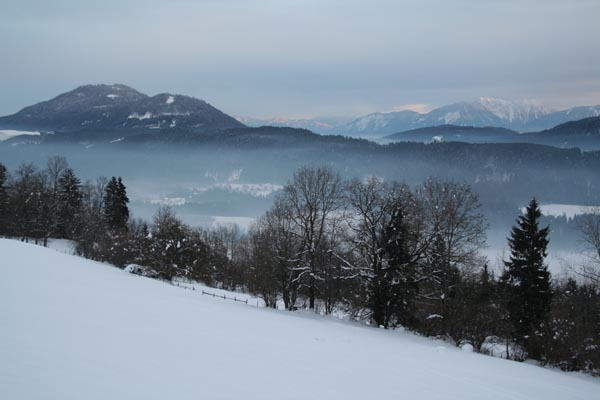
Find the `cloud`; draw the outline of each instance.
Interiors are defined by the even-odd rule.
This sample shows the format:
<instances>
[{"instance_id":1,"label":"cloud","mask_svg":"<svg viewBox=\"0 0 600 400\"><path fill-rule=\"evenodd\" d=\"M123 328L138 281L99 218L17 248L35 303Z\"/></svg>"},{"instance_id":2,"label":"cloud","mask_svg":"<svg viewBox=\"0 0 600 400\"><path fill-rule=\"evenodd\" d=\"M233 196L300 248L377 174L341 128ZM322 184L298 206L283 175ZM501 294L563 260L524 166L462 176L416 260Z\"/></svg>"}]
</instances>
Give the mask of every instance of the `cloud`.
<instances>
[{"instance_id":1,"label":"cloud","mask_svg":"<svg viewBox=\"0 0 600 400\"><path fill-rule=\"evenodd\" d=\"M432 105L475 99L484 94L501 98L539 98L547 103L580 105L600 102L593 97L600 91L600 35L600 1L594 0L485 0L374 0L370 2L355 0L178 0L166 2L157 0L109 0L99 3L70 0L4 0L0 17L0 46L3 58L0 67L0 116L85 83L122 82L150 94L168 91L192 95L204 99L231 114L268 116L283 115L355 115L379 110L408 109L423 112Z\"/></svg>"}]
</instances>

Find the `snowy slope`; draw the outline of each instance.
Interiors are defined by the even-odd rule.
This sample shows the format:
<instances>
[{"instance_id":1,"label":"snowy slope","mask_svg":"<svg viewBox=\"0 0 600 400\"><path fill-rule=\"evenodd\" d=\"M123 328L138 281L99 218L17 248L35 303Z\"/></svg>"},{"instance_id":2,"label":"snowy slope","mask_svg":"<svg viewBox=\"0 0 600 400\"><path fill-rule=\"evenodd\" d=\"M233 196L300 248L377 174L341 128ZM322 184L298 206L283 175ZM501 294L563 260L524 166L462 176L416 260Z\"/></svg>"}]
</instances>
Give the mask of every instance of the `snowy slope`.
<instances>
[{"instance_id":1,"label":"snowy slope","mask_svg":"<svg viewBox=\"0 0 600 400\"><path fill-rule=\"evenodd\" d=\"M409 399L592 399L600 397L600 381L586 376L563 373L534 366L460 351L446 344L403 333L380 330L308 315L273 311L203 296L198 293L128 274L115 268L40 247L2 239L0 245L2 278L0 284L0 397L7 399L368 399Z\"/></svg>"},{"instance_id":2,"label":"snowy slope","mask_svg":"<svg viewBox=\"0 0 600 400\"><path fill-rule=\"evenodd\" d=\"M534 101L529 101L525 100L519 101L509 101L501 99L496 99L488 97L481 97L478 102L488 111L505 121L508 121L515 128L528 126L532 122L555 111L550 108L542 105Z\"/></svg>"}]
</instances>

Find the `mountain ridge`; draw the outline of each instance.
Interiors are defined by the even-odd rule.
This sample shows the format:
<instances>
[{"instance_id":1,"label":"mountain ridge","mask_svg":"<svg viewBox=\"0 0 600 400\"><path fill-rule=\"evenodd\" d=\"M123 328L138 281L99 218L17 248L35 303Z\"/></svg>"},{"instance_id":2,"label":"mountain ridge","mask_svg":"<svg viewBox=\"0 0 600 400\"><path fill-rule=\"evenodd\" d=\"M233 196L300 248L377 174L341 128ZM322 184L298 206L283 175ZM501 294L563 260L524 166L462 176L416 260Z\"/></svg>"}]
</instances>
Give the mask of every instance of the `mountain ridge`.
<instances>
[{"instance_id":1,"label":"mountain ridge","mask_svg":"<svg viewBox=\"0 0 600 400\"><path fill-rule=\"evenodd\" d=\"M345 118L328 118L324 117L304 118L285 118L257 119L249 117L237 118L242 122L252 127L267 126L292 127L309 129L321 134L338 134L356 137L373 138L421 128L452 124L461 126L492 127L499 127L509 129L523 133L545 130L566 122L600 115L600 105L594 106L581 106L558 110L545 106L533 100L510 101L486 97L482 97L474 101L464 101L438 107L426 113L421 113L409 110L386 112L374 112L344 122Z\"/></svg>"}]
</instances>

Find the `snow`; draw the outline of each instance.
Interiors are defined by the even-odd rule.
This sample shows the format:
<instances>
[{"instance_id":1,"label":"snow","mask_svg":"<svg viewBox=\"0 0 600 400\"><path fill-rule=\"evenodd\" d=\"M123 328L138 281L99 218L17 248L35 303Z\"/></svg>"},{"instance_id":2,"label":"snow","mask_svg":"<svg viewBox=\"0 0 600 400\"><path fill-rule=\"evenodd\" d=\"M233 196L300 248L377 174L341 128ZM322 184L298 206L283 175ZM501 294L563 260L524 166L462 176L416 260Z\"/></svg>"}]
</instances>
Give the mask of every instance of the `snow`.
<instances>
[{"instance_id":1,"label":"snow","mask_svg":"<svg viewBox=\"0 0 600 400\"><path fill-rule=\"evenodd\" d=\"M52 239L48 239L47 247L56 251L67 254L75 254L75 248L76 244L74 241L66 239L56 239L50 238Z\"/></svg>"},{"instance_id":2,"label":"snow","mask_svg":"<svg viewBox=\"0 0 600 400\"><path fill-rule=\"evenodd\" d=\"M217 189L235 193L243 194L258 198L263 197L267 197L277 191L283 189L283 185L271 183L245 183L223 182L218 183L191 187L186 188L194 194L208 192Z\"/></svg>"},{"instance_id":3,"label":"snow","mask_svg":"<svg viewBox=\"0 0 600 400\"><path fill-rule=\"evenodd\" d=\"M572 267L583 265L590 261L590 255L585 252L577 251L552 250L551 247L545 260L549 270L552 274L557 276L565 273L569 273ZM490 267L494 268L497 273L500 273L504 267L503 260L508 260L510 256L510 250L507 248L491 247L481 251L482 255L485 256L490 263Z\"/></svg>"},{"instance_id":4,"label":"snow","mask_svg":"<svg viewBox=\"0 0 600 400\"><path fill-rule=\"evenodd\" d=\"M160 198L156 199L152 199L151 198L150 203L156 205L161 205L173 207L174 206L182 206L186 204L186 199L182 197L168 197L167 196Z\"/></svg>"},{"instance_id":5,"label":"snow","mask_svg":"<svg viewBox=\"0 0 600 400\"><path fill-rule=\"evenodd\" d=\"M131 274L113 267L16 241L0 239L2 277L0 284L0 392L5 399L200 399L383 399L396 398L419 399L529 399L595 399L600 391L600 380L579 374L569 374L524 363L519 363L462 351L443 342L431 340L400 331L389 331L317 316L309 312L293 313L266 309L203 295L197 290L188 290Z\"/></svg>"},{"instance_id":6,"label":"snow","mask_svg":"<svg viewBox=\"0 0 600 400\"><path fill-rule=\"evenodd\" d=\"M351 130L361 131L370 130L368 129L375 130L382 129L388 126L391 120L389 114L379 113L373 113L359 118L350 123L349 126Z\"/></svg>"},{"instance_id":7,"label":"snow","mask_svg":"<svg viewBox=\"0 0 600 400\"><path fill-rule=\"evenodd\" d=\"M30 131L8 130L0 130L0 141L4 141L13 137L23 135L27 135L36 136L40 135L40 132L36 131Z\"/></svg>"},{"instance_id":8,"label":"snow","mask_svg":"<svg viewBox=\"0 0 600 400\"><path fill-rule=\"evenodd\" d=\"M128 119L137 119L142 120L149 119L154 117L152 113L150 112L146 112L143 114L139 114L135 112L133 113L131 113L128 117Z\"/></svg>"},{"instance_id":9,"label":"snow","mask_svg":"<svg viewBox=\"0 0 600 400\"><path fill-rule=\"evenodd\" d=\"M114 99L118 97L119 97L119 95L113 94L109 94L105 96L109 98L111 99Z\"/></svg>"},{"instance_id":10,"label":"snow","mask_svg":"<svg viewBox=\"0 0 600 400\"><path fill-rule=\"evenodd\" d=\"M445 124L452 124L454 123L461 118L461 114L460 111L455 111L453 112L449 112L444 116L444 120L443 118Z\"/></svg>"},{"instance_id":11,"label":"snow","mask_svg":"<svg viewBox=\"0 0 600 400\"><path fill-rule=\"evenodd\" d=\"M544 106L533 100L509 101L500 99L496 99L488 97L480 97L479 102L483 107L483 108L500 118L509 122L518 121L522 123L526 123L546 115L554 111L554 110Z\"/></svg>"},{"instance_id":12,"label":"snow","mask_svg":"<svg viewBox=\"0 0 600 400\"><path fill-rule=\"evenodd\" d=\"M256 218L240 216L213 216L213 222L212 227L224 226L231 225L236 225L240 227L244 231L248 231L252 224L256 222Z\"/></svg>"},{"instance_id":13,"label":"snow","mask_svg":"<svg viewBox=\"0 0 600 400\"><path fill-rule=\"evenodd\" d=\"M557 217L565 217L569 220L574 218L575 216L585 214L586 212L586 207L581 205L555 204L541 204L540 208L543 215ZM526 208L524 207L520 210L524 213Z\"/></svg>"},{"instance_id":14,"label":"snow","mask_svg":"<svg viewBox=\"0 0 600 400\"><path fill-rule=\"evenodd\" d=\"M175 102L175 98L172 96L168 96L168 97L165 102L167 104L171 104Z\"/></svg>"}]
</instances>

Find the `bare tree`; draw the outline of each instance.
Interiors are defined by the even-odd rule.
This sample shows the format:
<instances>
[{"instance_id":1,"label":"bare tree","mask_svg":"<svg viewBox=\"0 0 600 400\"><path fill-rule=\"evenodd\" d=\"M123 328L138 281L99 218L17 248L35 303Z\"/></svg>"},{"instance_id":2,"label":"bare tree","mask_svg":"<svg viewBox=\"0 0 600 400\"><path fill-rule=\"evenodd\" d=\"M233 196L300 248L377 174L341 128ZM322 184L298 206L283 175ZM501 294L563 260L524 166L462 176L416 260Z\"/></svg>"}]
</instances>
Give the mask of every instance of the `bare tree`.
<instances>
[{"instance_id":1,"label":"bare tree","mask_svg":"<svg viewBox=\"0 0 600 400\"><path fill-rule=\"evenodd\" d=\"M600 283L600 206L595 207L587 207L585 210L585 214L576 225L587 251L592 254L592 263L582 266L577 272L584 277L596 283Z\"/></svg>"},{"instance_id":2,"label":"bare tree","mask_svg":"<svg viewBox=\"0 0 600 400\"><path fill-rule=\"evenodd\" d=\"M68 163L65 157L61 156L53 156L48 159L46 168L45 173L47 174L50 186L53 192L56 193L58 186L59 180L64 171L68 169L69 167Z\"/></svg>"},{"instance_id":3,"label":"bare tree","mask_svg":"<svg viewBox=\"0 0 600 400\"><path fill-rule=\"evenodd\" d=\"M430 227L429 231L432 235L428 250L428 264L430 279L429 293L424 293L425 297L434 303L429 317L441 320L441 328L445 333L447 329L445 318L447 304L452 298L455 286L460 280L460 272L480 265L479 252L486 242L486 233L488 225L482 213L478 197L468 185L455 182L430 179L417 189L417 194L423 209L422 217Z\"/></svg>"},{"instance_id":4,"label":"bare tree","mask_svg":"<svg viewBox=\"0 0 600 400\"><path fill-rule=\"evenodd\" d=\"M102 212L106 186L109 180L105 177L101 177L93 181L87 181L82 186L82 200L83 206L81 218L81 222L82 228L78 236L76 249L77 253L83 256L94 259L100 259L102 258L98 251L99 247L98 244L103 241L107 231Z\"/></svg>"},{"instance_id":5,"label":"bare tree","mask_svg":"<svg viewBox=\"0 0 600 400\"><path fill-rule=\"evenodd\" d=\"M303 286L307 288L309 301L309 308L314 309L316 296L319 289L319 282L323 279L318 261L319 253L323 248L332 219L341 218L341 210L343 195L343 187L341 177L329 167L303 167L294 173L293 180L286 185L280 195L281 200L290 209L290 213L293 224L293 230L300 240L301 246L300 262L298 266L299 278Z\"/></svg>"},{"instance_id":6,"label":"bare tree","mask_svg":"<svg viewBox=\"0 0 600 400\"><path fill-rule=\"evenodd\" d=\"M279 197L272 208L261 218L257 222L250 232L253 256L251 282L254 290L264 299L268 306L275 306L279 294L286 308L290 310L294 309L300 285L300 270L297 268L300 262L301 250L301 243L294 230L294 224L290 207Z\"/></svg>"},{"instance_id":7,"label":"bare tree","mask_svg":"<svg viewBox=\"0 0 600 400\"><path fill-rule=\"evenodd\" d=\"M421 271L420 262L424 257L437 227L426 224L421 205L407 186L394 182L387 184L373 177L365 182L354 180L348 184L346 193L349 210L347 214L348 232L353 254L352 261L345 260L347 265L354 269L361 286L359 302L366 305L374 322L381 326L388 327L398 322L407 323L413 319L413 303L417 297L419 284L426 278Z\"/></svg>"}]
</instances>

